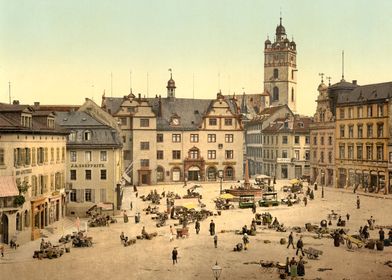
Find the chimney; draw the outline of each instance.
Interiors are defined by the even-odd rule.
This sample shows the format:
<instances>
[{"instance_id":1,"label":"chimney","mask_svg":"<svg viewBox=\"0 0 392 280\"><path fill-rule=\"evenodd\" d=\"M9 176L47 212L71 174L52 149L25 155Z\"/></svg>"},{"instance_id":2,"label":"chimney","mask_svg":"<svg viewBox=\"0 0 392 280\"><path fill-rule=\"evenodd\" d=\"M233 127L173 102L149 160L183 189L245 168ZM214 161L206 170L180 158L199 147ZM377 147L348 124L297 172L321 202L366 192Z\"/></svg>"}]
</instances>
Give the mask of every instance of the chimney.
<instances>
[{"instance_id":1,"label":"chimney","mask_svg":"<svg viewBox=\"0 0 392 280\"><path fill-rule=\"evenodd\" d=\"M158 117L162 117L162 108L161 99L161 95L159 95L158 100Z\"/></svg>"},{"instance_id":2,"label":"chimney","mask_svg":"<svg viewBox=\"0 0 392 280\"><path fill-rule=\"evenodd\" d=\"M13 100L13 103L11 104L15 105L19 105L19 100Z\"/></svg>"},{"instance_id":3,"label":"chimney","mask_svg":"<svg viewBox=\"0 0 392 280\"><path fill-rule=\"evenodd\" d=\"M357 80L352 80L352 84L357 85Z\"/></svg>"},{"instance_id":4,"label":"chimney","mask_svg":"<svg viewBox=\"0 0 392 280\"><path fill-rule=\"evenodd\" d=\"M37 107L41 106L40 105L40 102L34 102L34 106Z\"/></svg>"}]
</instances>

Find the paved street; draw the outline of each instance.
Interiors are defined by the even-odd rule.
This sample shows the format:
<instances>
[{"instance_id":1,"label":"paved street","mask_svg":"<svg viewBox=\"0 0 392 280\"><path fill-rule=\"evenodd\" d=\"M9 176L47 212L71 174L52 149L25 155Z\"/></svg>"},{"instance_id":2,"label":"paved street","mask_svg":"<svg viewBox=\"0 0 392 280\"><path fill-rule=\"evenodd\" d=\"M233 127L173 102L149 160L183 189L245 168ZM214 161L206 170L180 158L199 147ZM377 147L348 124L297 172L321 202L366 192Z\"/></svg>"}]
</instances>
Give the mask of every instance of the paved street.
<instances>
[{"instance_id":1,"label":"paved street","mask_svg":"<svg viewBox=\"0 0 392 280\"><path fill-rule=\"evenodd\" d=\"M118 223L105 227L88 229L88 235L93 237L93 248L72 248L71 252L58 259L37 260L32 258L33 251L39 248L39 240L23 245L15 251L8 251L0 266L3 275L9 275L13 279L158 279L212 279L211 267L217 261L223 268L221 279L279 279L276 271L263 273L259 265L251 263L266 260L285 262L286 256L293 257L296 251L279 244L280 238L287 238L288 232L280 233L258 226L256 236L250 236L249 251L233 252L234 245L242 241L242 236L234 234L234 230L239 230L245 224L249 226L253 215L250 209L238 209L222 211L222 216L213 216L218 234L218 248L214 249L212 237L208 233L209 218L202 222L200 235L196 235L192 223L190 227L190 237L169 242L169 227L156 228L153 220L141 210L149 204L136 198L132 188L127 188L124 192L123 206L131 217L128 224L124 224L121 216L117 217ZM301 234L304 240L305 248L311 246L324 252L319 260L307 260L305 279L373 279L389 279L392 275L392 269L384 265L385 261L392 259L392 247L386 247L384 251L369 250L365 248L348 250L346 246L333 247L333 240L329 238L315 239L313 234L306 232L294 235L295 243ZM385 210L392 208L392 200L361 196L361 209L356 209L356 196L350 192L325 189L325 199L320 199L321 192L320 188L315 193L315 200L310 202L306 208L303 204L290 207L282 206L271 208L256 208L259 213L268 211L287 226L303 226L308 222L318 224L333 210L342 216L348 213L352 214L347 226L351 233L355 233L361 225L365 225L367 219L372 215L376 220L376 224L392 224ZM120 243L119 236L122 230L128 236L132 238L140 234L143 225L148 232L157 231L159 236L150 241L140 240L130 247L123 247ZM219 194L219 184L203 184L203 201L209 209L213 209L213 198ZM138 187L139 196L145 194L154 189L158 191L168 190L169 186ZM177 265L171 264L171 249L178 246L179 260ZM55 244L62 233L59 228L48 238ZM132 216L138 211L142 212L141 224L135 224ZM177 185L169 188L181 194L185 194L187 189ZM67 221L65 232L70 232L76 229L71 221ZM378 238L377 230L371 232L371 238ZM279 181L276 189L281 189L284 182ZM159 209L165 209L165 203L163 199ZM129 211L130 201L133 201L133 211ZM318 271L319 268L332 268L323 272ZM168 224L175 224L177 220L170 220ZM229 187L233 184L226 183L223 187ZM283 198L283 193L278 194Z\"/></svg>"}]
</instances>

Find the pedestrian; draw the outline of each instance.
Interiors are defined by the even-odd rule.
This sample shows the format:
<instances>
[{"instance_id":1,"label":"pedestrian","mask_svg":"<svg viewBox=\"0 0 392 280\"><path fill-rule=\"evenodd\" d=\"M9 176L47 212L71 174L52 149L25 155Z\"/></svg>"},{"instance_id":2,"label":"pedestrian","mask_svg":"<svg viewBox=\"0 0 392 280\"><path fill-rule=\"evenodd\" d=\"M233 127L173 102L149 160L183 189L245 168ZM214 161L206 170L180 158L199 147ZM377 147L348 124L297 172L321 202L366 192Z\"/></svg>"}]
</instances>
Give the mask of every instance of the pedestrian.
<instances>
[{"instance_id":1,"label":"pedestrian","mask_svg":"<svg viewBox=\"0 0 392 280\"><path fill-rule=\"evenodd\" d=\"M297 242L297 246L296 255L298 255L298 251L301 250L302 256L304 256L303 248L303 244L302 235Z\"/></svg>"},{"instance_id":2,"label":"pedestrian","mask_svg":"<svg viewBox=\"0 0 392 280\"><path fill-rule=\"evenodd\" d=\"M290 244L292 245L293 249L295 249L293 241L293 232L291 232L288 238L288 243L287 248L289 248Z\"/></svg>"},{"instance_id":3,"label":"pedestrian","mask_svg":"<svg viewBox=\"0 0 392 280\"><path fill-rule=\"evenodd\" d=\"M138 198L138 192L135 193L136 198Z\"/></svg>"},{"instance_id":4,"label":"pedestrian","mask_svg":"<svg viewBox=\"0 0 392 280\"><path fill-rule=\"evenodd\" d=\"M132 212L133 208L133 204L131 200L130 205L130 209Z\"/></svg>"},{"instance_id":5,"label":"pedestrian","mask_svg":"<svg viewBox=\"0 0 392 280\"><path fill-rule=\"evenodd\" d=\"M177 264L178 254L177 247L174 247L173 251L172 249L172 256L173 266L176 262Z\"/></svg>"},{"instance_id":6,"label":"pedestrian","mask_svg":"<svg viewBox=\"0 0 392 280\"><path fill-rule=\"evenodd\" d=\"M305 270L303 257L301 256L300 255L300 260L299 260L297 269L298 275L299 276L304 276L305 274Z\"/></svg>"},{"instance_id":7,"label":"pedestrian","mask_svg":"<svg viewBox=\"0 0 392 280\"><path fill-rule=\"evenodd\" d=\"M346 215L347 220L348 222L350 218L350 214L348 212Z\"/></svg>"},{"instance_id":8,"label":"pedestrian","mask_svg":"<svg viewBox=\"0 0 392 280\"><path fill-rule=\"evenodd\" d=\"M388 233L389 240L392 242L392 229L390 229Z\"/></svg>"},{"instance_id":9,"label":"pedestrian","mask_svg":"<svg viewBox=\"0 0 392 280\"><path fill-rule=\"evenodd\" d=\"M358 209L360 209L360 199L358 195L357 197L357 202L356 200L357 208Z\"/></svg>"},{"instance_id":10,"label":"pedestrian","mask_svg":"<svg viewBox=\"0 0 392 280\"><path fill-rule=\"evenodd\" d=\"M2 243L0 246L0 252L2 259L4 256L4 246Z\"/></svg>"},{"instance_id":11,"label":"pedestrian","mask_svg":"<svg viewBox=\"0 0 392 280\"><path fill-rule=\"evenodd\" d=\"M307 205L307 199L306 195L303 199L303 201L306 208Z\"/></svg>"},{"instance_id":12,"label":"pedestrian","mask_svg":"<svg viewBox=\"0 0 392 280\"><path fill-rule=\"evenodd\" d=\"M318 191L317 190L317 183L315 183L314 186L314 190Z\"/></svg>"},{"instance_id":13,"label":"pedestrian","mask_svg":"<svg viewBox=\"0 0 392 280\"><path fill-rule=\"evenodd\" d=\"M379 239L380 241L384 241L385 237L385 231L384 233L383 229L382 227L379 231Z\"/></svg>"},{"instance_id":14,"label":"pedestrian","mask_svg":"<svg viewBox=\"0 0 392 280\"><path fill-rule=\"evenodd\" d=\"M123 215L123 217L124 223L128 223L128 218L126 210L124 210Z\"/></svg>"},{"instance_id":15,"label":"pedestrian","mask_svg":"<svg viewBox=\"0 0 392 280\"><path fill-rule=\"evenodd\" d=\"M247 233L244 233L243 237L244 249L245 250L247 250L247 244L249 243L249 239Z\"/></svg>"},{"instance_id":16,"label":"pedestrian","mask_svg":"<svg viewBox=\"0 0 392 280\"><path fill-rule=\"evenodd\" d=\"M374 230L374 226L375 220L374 221L373 217L372 215L368 221L369 227L370 230Z\"/></svg>"},{"instance_id":17,"label":"pedestrian","mask_svg":"<svg viewBox=\"0 0 392 280\"><path fill-rule=\"evenodd\" d=\"M211 220L209 227L210 234L211 236L215 235L215 224L213 220Z\"/></svg>"},{"instance_id":18,"label":"pedestrian","mask_svg":"<svg viewBox=\"0 0 392 280\"><path fill-rule=\"evenodd\" d=\"M218 241L218 237L215 233L214 238L214 247L217 248Z\"/></svg>"},{"instance_id":19,"label":"pedestrian","mask_svg":"<svg viewBox=\"0 0 392 280\"><path fill-rule=\"evenodd\" d=\"M292 260L290 262L290 275L292 280L296 279L297 275L297 263L294 257L292 257Z\"/></svg>"},{"instance_id":20,"label":"pedestrian","mask_svg":"<svg viewBox=\"0 0 392 280\"><path fill-rule=\"evenodd\" d=\"M134 192L137 193L137 189L136 185L133 185Z\"/></svg>"},{"instance_id":21,"label":"pedestrian","mask_svg":"<svg viewBox=\"0 0 392 280\"><path fill-rule=\"evenodd\" d=\"M172 225L170 225L170 236L169 241L172 242L173 241L175 236L176 236L176 231L175 233L174 229Z\"/></svg>"},{"instance_id":22,"label":"pedestrian","mask_svg":"<svg viewBox=\"0 0 392 280\"><path fill-rule=\"evenodd\" d=\"M256 212L256 203L253 203L252 208L252 213L255 214Z\"/></svg>"},{"instance_id":23,"label":"pedestrian","mask_svg":"<svg viewBox=\"0 0 392 280\"><path fill-rule=\"evenodd\" d=\"M313 190L311 190L309 196L310 200L313 200L314 198L314 194Z\"/></svg>"},{"instance_id":24,"label":"pedestrian","mask_svg":"<svg viewBox=\"0 0 392 280\"><path fill-rule=\"evenodd\" d=\"M199 234L200 228L200 224L199 220L196 220L195 226L196 234Z\"/></svg>"},{"instance_id":25,"label":"pedestrian","mask_svg":"<svg viewBox=\"0 0 392 280\"><path fill-rule=\"evenodd\" d=\"M286 275L289 275L290 273L290 262L289 257L286 257L286 261L285 270Z\"/></svg>"}]
</instances>

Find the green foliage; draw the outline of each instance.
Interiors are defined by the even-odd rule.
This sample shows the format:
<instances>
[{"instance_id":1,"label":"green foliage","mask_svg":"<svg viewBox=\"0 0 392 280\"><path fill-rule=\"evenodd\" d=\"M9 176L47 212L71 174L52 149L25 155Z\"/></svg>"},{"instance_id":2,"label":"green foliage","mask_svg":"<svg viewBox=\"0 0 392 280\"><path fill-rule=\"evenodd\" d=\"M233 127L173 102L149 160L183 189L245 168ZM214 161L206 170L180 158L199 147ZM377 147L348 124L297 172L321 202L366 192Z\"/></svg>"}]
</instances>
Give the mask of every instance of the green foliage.
<instances>
[{"instance_id":1,"label":"green foliage","mask_svg":"<svg viewBox=\"0 0 392 280\"><path fill-rule=\"evenodd\" d=\"M25 201L25 197L22 195L18 195L20 196L16 196L14 200L14 203L18 206L19 206L23 205Z\"/></svg>"}]
</instances>

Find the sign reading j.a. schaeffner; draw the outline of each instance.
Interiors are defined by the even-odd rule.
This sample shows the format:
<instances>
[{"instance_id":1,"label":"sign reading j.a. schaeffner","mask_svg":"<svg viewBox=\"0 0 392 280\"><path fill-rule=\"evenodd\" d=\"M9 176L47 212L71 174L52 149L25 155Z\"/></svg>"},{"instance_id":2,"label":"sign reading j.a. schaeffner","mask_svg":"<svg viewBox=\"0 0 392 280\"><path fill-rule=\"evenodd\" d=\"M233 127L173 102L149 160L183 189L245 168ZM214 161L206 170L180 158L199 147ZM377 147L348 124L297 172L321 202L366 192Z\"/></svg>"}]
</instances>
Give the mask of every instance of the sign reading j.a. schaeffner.
<instances>
[{"instance_id":1,"label":"sign reading j.a. schaeffner","mask_svg":"<svg viewBox=\"0 0 392 280\"><path fill-rule=\"evenodd\" d=\"M105 164L71 164L71 168L105 168Z\"/></svg>"}]
</instances>

